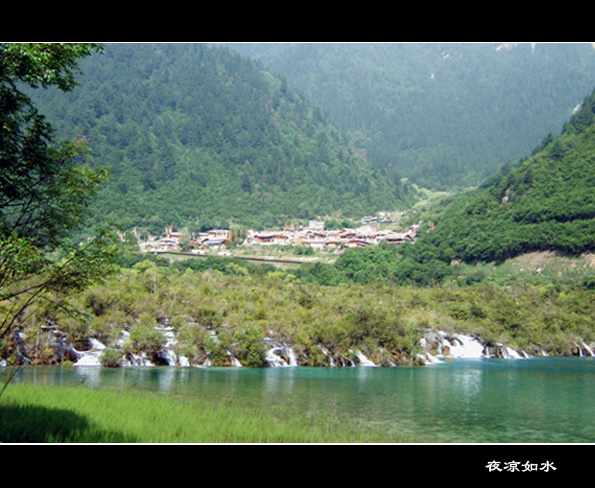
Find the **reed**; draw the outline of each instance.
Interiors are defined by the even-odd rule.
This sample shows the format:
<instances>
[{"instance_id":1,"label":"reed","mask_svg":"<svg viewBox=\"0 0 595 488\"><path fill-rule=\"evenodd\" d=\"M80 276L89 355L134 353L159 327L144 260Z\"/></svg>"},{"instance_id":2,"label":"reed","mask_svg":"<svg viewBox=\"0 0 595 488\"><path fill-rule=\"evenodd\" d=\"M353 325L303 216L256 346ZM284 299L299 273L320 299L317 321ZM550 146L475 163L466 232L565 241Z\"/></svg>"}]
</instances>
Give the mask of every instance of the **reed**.
<instances>
[{"instance_id":1,"label":"reed","mask_svg":"<svg viewBox=\"0 0 595 488\"><path fill-rule=\"evenodd\" d=\"M151 393L139 393L51 386L11 385L0 401L0 442L15 443L331 443L406 442L405 438L399 438L377 430L367 429L360 425L349 425L339 419L321 415L298 414L289 407L253 405L239 405L232 403L216 403L203 400L165 396Z\"/></svg>"}]
</instances>

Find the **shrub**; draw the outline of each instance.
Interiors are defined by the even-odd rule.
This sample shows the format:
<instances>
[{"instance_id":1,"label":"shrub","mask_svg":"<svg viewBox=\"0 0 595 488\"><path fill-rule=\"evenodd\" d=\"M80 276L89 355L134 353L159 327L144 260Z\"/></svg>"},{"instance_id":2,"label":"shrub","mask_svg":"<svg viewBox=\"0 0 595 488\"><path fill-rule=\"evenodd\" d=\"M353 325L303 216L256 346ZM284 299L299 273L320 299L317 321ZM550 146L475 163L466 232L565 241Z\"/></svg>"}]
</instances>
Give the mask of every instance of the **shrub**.
<instances>
[{"instance_id":1,"label":"shrub","mask_svg":"<svg viewBox=\"0 0 595 488\"><path fill-rule=\"evenodd\" d=\"M103 367L117 368L122 366L122 352L118 349L110 348L106 348L101 355L100 362Z\"/></svg>"},{"instance_id":2,"label":"shrub","mask_svg":"<svg viewBox=\"0 0 595 488\"><path fill-rule=\"evenodd\" d=\"M166 343L166 339L161 332L154 327L141 322L138 322L131 327L127 347L136 354L145 353L151 357L156 358Z\"/></svg>"},{"instance_id":3,"label":"shrub","mask_svg":"<svg viewBox=\"0 0 595 488\"><path fill-rule=\"evenodd\" d=\"M252 367L261 367L265 365L265 351L264 336L261 330L252 325L248 325L237 332L234 337L237 342L232 349L234 354L243 366Z\"/></svg>"}]
</instances>

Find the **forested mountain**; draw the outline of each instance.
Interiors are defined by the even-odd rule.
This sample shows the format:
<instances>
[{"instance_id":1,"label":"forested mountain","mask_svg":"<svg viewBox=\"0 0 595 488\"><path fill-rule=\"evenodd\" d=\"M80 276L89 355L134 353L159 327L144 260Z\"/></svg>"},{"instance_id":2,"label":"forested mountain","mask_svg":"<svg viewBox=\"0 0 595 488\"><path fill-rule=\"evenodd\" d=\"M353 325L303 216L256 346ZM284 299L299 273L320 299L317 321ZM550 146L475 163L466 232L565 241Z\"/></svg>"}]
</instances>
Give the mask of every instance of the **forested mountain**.
<instances>
[{"instance_id":1,"label":"forested mountain","mask_svg":"<svg viewBox=\"0 0 595 488\"><path fill-rule=\"evenodd\" d=\"M418 244L420 256L448 261L458 259L470 262L500 261L533 251L554 251L562 254L573 255L595 251L595 92L584 100L582 107L568 122L559 136L549 135L531 156L514 165L508 165L489 178L478 189L456 196L435 215L435 229L427 233Z\"/></svg>"},{"instance_id":2,"label":"forested mountain","mask_svg":"<svg viewBox=\"0 0 595 488\"><path fill-rule=\"evenodd\" d=\"M268 69L283 76L311 102L319 105L332 122L349 135L358 149L364 151L370 159L422 186L446 189L476 186L494 171L527 155L550 132L558 134L576 106L592 89L595 82L595 51L590 43L516 44L494 43L257 43L229 44L234 49L262 61Z\"/></svg>"},{"instance_id":3,"label":"forested mountain","mask_svg":"<svg viewBox=\"0 0 595 488\"><path fill-rule=\"evenodd\" d=\"M393 209L411 197L397 174L389 178L351 148L349 140L324 119L321 112L292 91L284 82L265 71L258 63L226 48L195 44L107 44L103 55L95 55L81 63L83 73L75 90L67 94L56 91L34 92L35 103L55 127L61 138L84 138L91 149L96 164L112 169L109 181L93 208L94 219L107 218L125 226L159 232L165 225L186 226L192 231L202 227L227 226L230 222L271 227L292 218L314 218L320 215L338 215L359 216L382 209Z\"/></svg>"}]
</instances>

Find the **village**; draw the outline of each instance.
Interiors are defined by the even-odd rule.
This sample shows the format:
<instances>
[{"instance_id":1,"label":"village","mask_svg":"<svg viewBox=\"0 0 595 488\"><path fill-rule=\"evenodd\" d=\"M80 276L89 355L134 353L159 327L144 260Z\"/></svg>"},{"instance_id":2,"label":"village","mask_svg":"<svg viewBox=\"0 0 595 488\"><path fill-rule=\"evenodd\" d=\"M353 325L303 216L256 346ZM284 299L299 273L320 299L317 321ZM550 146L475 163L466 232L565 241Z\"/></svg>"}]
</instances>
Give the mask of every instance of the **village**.
<instances>
[{"instance_id":1,"label":"village","mask_svg":"<svg viewBox=\"0 0 595 488\"><path fill-rule=\"evenodd\" d=\"M164 252L187 252L204 256L208 251L215 250L222 255L229 255L226 248L244 246L253 248L259 246L291 246L330 252L339 252L348 248L375 246L385 243L389 245L398 245L416 240L419 225L414 225L398 232L387 228L381 228L380 221L373 217L365 217L360 227L325 230L324 221L309 221L307 226L295 226L288 223L282 229L257 231L249 229L241 232L231 229L215 229L195 234L174 231L174 226L166 227L162 236L158 238L148 238L143 242L138 242L141 252L159 253Z\"/></svg>"}]
</instances>

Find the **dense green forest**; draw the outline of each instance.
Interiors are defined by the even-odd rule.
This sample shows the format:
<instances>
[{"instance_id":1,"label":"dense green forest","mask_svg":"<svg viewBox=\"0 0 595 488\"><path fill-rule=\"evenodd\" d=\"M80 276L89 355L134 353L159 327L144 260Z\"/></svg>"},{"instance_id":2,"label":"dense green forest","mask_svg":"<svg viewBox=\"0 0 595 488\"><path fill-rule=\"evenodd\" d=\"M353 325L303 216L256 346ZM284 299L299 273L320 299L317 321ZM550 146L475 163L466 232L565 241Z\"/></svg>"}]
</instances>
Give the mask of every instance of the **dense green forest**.
<instances>
[{"instance_id":1,"label":"dense green forest","mask_svg":"<svg viewBox=\"0 0 595 488\"><path fill-rule=\"evenodd\" d=\"M374 166L355 151L346 137L325 120L320 111L291 90L284 81L268 73L257 63L226 48L195 44L106 44L105 54L82 61L78 88L71 93L48 91L34 93L35 101L63 139L82 138L92 150L96 164L110 169L110 177L92 209L96 221L101 217L131 228L159 233L165 225L185 226L192 230L239 223L260 227L280 225L289 219L306 219L327 215L357 216L406 204L415 193L395 174L390 175Z\"/></svg>"},{"instance_id":2,"label":"dense green forest","mask_svg":"<svg viewBox=\"0 0 595 488\"><path fill-rule=\"evenodd\" d=\"M590 43L540 43L534 44L476 43L230 43L233 49L262 61L268 69L283 76L311 102L317 104L335 125L345 132L370 159L424 187L447 189L475 186L500 167L526 156L550 132L558 133L577 105L595 85L595 51Z\"/></svg>"},{"instance_id":3,"label":"dense green forest","mask_svg":"<svg viewBox=\"0 0 595 488\"><path fill-rule=\"evenodd\" d=\"M549 135L531 156L523 159L515 165L507 165L483 183L478 189L458 195L429 215L435 222L435 229L425 235L419 244L419 255L432 256L447 263L454 259L470 262L502 261L525 253L537 251L553 251L566 255L574 256L595 250L595 204L593 193L595 182L595 93L586 98L581 109L565 125L562 134L556 137Z\"/></svg>"}]
</instances>

